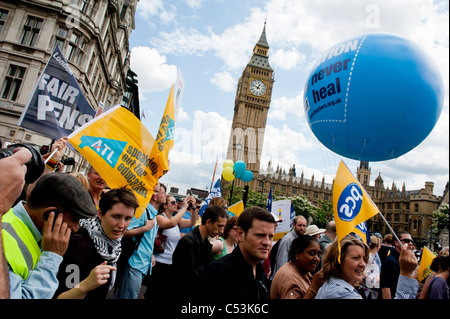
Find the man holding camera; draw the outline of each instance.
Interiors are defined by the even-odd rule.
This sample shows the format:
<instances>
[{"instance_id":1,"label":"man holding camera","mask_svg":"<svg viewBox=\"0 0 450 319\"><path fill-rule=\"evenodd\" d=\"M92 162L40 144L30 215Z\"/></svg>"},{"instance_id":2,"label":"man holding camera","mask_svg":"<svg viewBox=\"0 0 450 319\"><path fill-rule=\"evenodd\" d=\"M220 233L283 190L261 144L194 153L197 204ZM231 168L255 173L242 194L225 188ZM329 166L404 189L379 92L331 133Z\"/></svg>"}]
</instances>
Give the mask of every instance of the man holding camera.
<instances>
[{"instance_id":1,"label":"man holding camera","mask_svg":"<svg viewBox=\"0 0 450 319\"><path fill-rule=\"evenodd\" d=\"M58 281L56 277L63 255L67 248L71 232L78 230L79 218L90 218L96 216L97 211L90 197L89 193L76 178L68 174L59 173L51 174L62 156L67 142L67 138L62 138L53 144L51 158L45 163L37 147L31 144L14 144L7 149L1 150L0 169L2 176L2 182L0 188L0 212L2 219L2 250L0 256L0 279L2 283L1 297L19 299L35 298L33 299L52 298L55 291L58 286ZM12 209L11 207L20 195L25 182L31 183L27 190L27 200L18 202Z\"/></svg>"},{"instance_id":2,"label":"man holding camera","mask_svg":"<svg viewBox=\"0 0 450 319\"><path fill-rule=\"evenodd\" d=\"M23 188L25 181L25 176L27 169L25 165L30 159L32 155L30 151L24 148L19 148L13 155L0 160L1 183L0 184L0 218L9 211L15 201L19 196ZM9 276L6 259L4 253L2 236L0 236L0 282L3 282L0 286L0 299L9 299ZM2 225L0 222L0 229L3 234Z\"/></svg>"}]
</instances>

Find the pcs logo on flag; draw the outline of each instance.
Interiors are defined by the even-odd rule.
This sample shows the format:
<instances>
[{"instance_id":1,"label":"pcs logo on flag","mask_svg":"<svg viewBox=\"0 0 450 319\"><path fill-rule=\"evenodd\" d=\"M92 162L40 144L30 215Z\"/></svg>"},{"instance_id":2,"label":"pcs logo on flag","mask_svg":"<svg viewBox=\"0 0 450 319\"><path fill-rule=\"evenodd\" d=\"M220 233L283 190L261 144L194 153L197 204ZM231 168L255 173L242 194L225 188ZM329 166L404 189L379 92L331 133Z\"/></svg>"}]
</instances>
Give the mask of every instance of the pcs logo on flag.
<instances>
[{"instance_id":1,"label":"pcs logo on flag","mask_svg":"<svg viewBox=\"0 0 450 319\"><path fill-rule=\"evenodd\" d=\"M351 183L343 190L339 198L337 207L338 215L340 219L347 222L353 220L357 216L360 211L363 199L363 193L359 185L355 183Z\"/></svg>"}]
</instances>

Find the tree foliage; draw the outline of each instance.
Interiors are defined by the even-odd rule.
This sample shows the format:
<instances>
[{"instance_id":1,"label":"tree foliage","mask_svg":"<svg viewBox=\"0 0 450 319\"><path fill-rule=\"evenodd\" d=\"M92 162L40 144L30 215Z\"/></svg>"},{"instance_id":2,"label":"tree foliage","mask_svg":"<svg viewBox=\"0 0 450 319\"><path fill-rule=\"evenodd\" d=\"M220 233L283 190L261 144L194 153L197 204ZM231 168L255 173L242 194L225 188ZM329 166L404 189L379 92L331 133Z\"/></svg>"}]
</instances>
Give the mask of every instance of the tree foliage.
<instances>
[{"instance_id":1,"label":"tree foliage","mask_svg":"<svg viewBox=\"0 0 450 319\"><path fill-rule=\"evenodd\" d=\"M443 229L446 227L448 228L449 222L449 205L444 203L440 208L433 212L432 231L433 235L439 238L440 235Z\"/></svg>"},{"instance_id":2,"label":"tree foliage","mask_svg":"<svg viewBox=\"0 0 450 319\"><path fill-rule=\"evenodd\" d=\"M287 199L292 201L296 215L301 215L308 219L312 219L311 224L315 224L320 228L325 228L326 224L333 219L333 208L331 202L319 200L319 207L313 205L304 195L290 196L281 195L277 190L272 195L274 201ZM249 189L247 200L246 207L255 206L266 208L268 195L263 193L253 191ZM242 200L243 200L244 188L234 186L231 200L230 201L228 195L224 195L228 201L230 206ZM231 184L224 187L224 194L230 194Z\"/></svg>"}]
</instances>

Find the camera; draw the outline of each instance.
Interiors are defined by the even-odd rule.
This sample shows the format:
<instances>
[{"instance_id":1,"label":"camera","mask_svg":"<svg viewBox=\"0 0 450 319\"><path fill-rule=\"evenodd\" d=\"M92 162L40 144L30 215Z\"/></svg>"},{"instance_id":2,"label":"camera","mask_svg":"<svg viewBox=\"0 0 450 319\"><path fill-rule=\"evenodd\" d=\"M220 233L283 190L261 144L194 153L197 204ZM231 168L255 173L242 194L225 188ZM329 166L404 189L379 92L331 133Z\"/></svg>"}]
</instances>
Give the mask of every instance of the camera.
<instances>
[{"instance_id":1,"label":"camera","mask_svg":"<svg viewBox=\"0 0 450 319\"><path fill-rule=\"evenodd\" d=\"M65 165L69 165L68 166L76 164L75 163L75 159L72 157L67 157L66 159L62 159L60 162Z\"/></svg>"},{"instance_id":2,"label":"camera","mask_svg":"<svg viewBox=\"0 0 450 319\"><path fill-rule=\"evenodd\" d=\"M18 144L13 144L4 149L0 149L0 160L7 157L14 155L14 149L23 147L27 149L31 152L32 156L30 160L26 163L27 171L25 177L25 183L32 183L36 181L42 174L45 168L45 164L43 159L40 153L40 147L34 144L28 143L16 143Z\"/></svg>"}]
</instances>

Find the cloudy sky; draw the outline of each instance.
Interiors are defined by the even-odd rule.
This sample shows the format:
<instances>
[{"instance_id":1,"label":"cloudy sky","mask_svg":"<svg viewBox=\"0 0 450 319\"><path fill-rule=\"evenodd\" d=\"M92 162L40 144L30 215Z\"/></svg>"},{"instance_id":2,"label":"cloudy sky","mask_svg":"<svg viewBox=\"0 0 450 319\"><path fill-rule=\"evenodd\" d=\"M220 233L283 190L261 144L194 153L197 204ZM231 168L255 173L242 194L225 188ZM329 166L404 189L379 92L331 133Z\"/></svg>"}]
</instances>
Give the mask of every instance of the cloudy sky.
<instances>
[{"instance_id":1,"label":"cloudy sky","mask_svg":"<svg viewBox=\"0 0 450 319\"><path fill-rule=\"evenodd\" d=\"M313 65L320 55L336 43L364 33L387 32L401 36L415 42L432 56L439 65L444 80L445 96L443 111L432 133L416 148L394 160L371 163L371 185L380 172L386 187L391 188L392 183L401 188L404 182L408 191L423 188L426 181L434 181L434 194L441 195L449 178L449 104L448 100L449 54L449 0L370 0L265 0L140 0L137 7L136 27L131 36L131 68L138 74L141 108L147 118L142 120L152 135L156 135L171 86L175 81L178 67L184 77L185 87L180 112L177 119L175 145L170 153L171 169L161 180L170 187L180 187L180 193L191 187L209 189L216 159L218 163L216 179L220 177L231 127L237 82L250 58L254 47L260 36L265 22L267 39L270 46L269 61L274 70L275 81L265 135L261 167L265 169L269 160L287 171L295 163L298 177L303 171L305 178L325 179L328 184L332 182L341 158L355 174L359 162L342 157L323 146L312 133L305 118L303 103L303 88Z\"/></svg>"}]
</instances>

